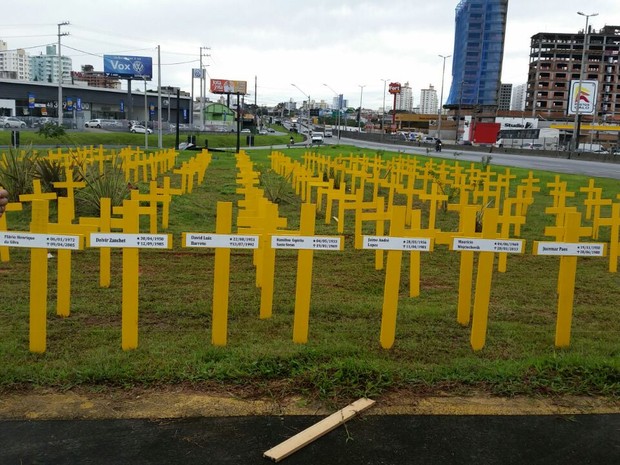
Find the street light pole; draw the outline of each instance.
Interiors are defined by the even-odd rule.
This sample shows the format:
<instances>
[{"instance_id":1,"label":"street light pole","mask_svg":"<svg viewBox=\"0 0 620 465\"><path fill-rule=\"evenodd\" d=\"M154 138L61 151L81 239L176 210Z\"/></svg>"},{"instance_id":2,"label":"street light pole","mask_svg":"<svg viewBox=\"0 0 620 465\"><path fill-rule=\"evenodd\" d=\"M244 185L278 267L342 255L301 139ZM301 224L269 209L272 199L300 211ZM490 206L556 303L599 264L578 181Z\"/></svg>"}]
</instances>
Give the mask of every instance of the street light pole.
<instances>
[{"instance_id":1,"label":"street light pole","mask_svg":"<svg viewBox=\"0 0 620 465\"><path fill-rule=\"evenodd\" d=\"M340 96L341 94L338 93L332 88L327 84L322 84L327 87L336 95L338 103L337 127L337 134L338 142L340 142L341 132L341 116L342 104Z\"/></svg>"},{"instance_id":2,"label":"street light pole","mask_svg":"<svg viewBox=\"0 0 620 465\"><path fill-rule=\"evenodd\" d=\"M63 75L62 66L61 43L61 37L69 35L68 32L61 33L61 27L70 24L68 21L65 21L57 24L58 28L58 93L58 126L61 127L63 120L62 87Z\"/></svg>"},{"instance_id":3,"label":"street light pole","mask_svg":"<svg viewBox=\"0 0 620 465\"><path fill-rule=\"evenodd\" d=\"M443 103L444 80L445 72L445 63L447 58L451 57L451 55L444 56L440 54L441 55L437 55L443 59L442 75L439 106L438 107L438 125L437 138L441 140L442 113Z\"/></svg>"},{"instance_id":4,"label":"street light pole","mask_svg":"<svg viewBox=\"0 0 620 465\"><path fill-rule=\"evenodd\" d=\"M148 114L149 116L148 109L147 87L147 81L146 76L143 76L144 82L144 97L145 119L145 125L144 123L145 131L145 153L147 149L148 151Z\"/></svg>"},{"instance_id":5,"label":"street light pole","mask_svg":"<svg viewBox=\"0 0 620 465\"><path fill-rule=\"evenodd\" d=\"M360 102L359 113L358 128L358 132L361 133L361 114L362 110L363 92L363 88L367 85L358 85L360 88Z\"/></svg>"},{"instance_id":6,"label":"street light pole","mask_svg":"<svg viewBox=\"0 0 620 465\"><path fill-rule=\"evenodd\" d=\"M384 82L383 97L382 113L381 126L381 139L385 138L384 137L384 129L385 109L385 101L386 85L389 78L387 79L380 79Z\"/></svg>"},{"instance_id":7,"label":"street light pole","mask_svg":"<svg viewBox=\"0 0 620 465\"><path fill-rule=\"evenodd\" d=\"M589 17L593 17L598 15L598 13L586 14L582 12L577 12L577 14L586 17L581 64L580 74L577 88L575 92L571 95L571 99L575 100L575 95L576 93L575 112L575 117L573 135L573 139L571 144L573 151L577 151L579 144L579 132L580 104L580 100L582 85L584 74L586 51L588 44L588 29Z\"/></svg>"},{"instance_id":8,"label":"street light pole","mask_svg":"<svg viewBox=\"0 0 620 465\"><path fill-rule=\"evenodd\" d=\"M302 89L299 88L296 84L292 83L291 85L298 89L305 97L307 97L308 106L307 110L308 114L307 123L308 127L308 131L309 133L310 121L310 95L305 93ZM309 136L311 136L310 133ZM301 127L301 122L300 125Z\"/></svg>"}]
</instances>

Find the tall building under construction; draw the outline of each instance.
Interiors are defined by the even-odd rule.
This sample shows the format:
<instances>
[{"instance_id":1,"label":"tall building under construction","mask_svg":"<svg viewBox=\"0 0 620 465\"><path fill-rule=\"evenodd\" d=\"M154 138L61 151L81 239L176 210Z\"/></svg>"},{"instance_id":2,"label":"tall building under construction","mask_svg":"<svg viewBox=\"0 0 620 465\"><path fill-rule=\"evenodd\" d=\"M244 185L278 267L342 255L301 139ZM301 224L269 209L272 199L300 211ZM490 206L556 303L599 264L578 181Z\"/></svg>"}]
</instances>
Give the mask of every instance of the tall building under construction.
<instances>
[{"instance_id":1,"label":"tall building under construction","mask_svg":"<svg viewBox=\"0 0 620 465\"><path fill-rule=\"evenodd\" d=\"M591 117L598 122L620 122L620 26L606 26L599 30L581 31L574 33L539 33L531 37L530 58L525 111L548 120L560 120L567 117L567 109L571 80L579 80L583 61L585 65L583 79L598 81L598 91L595 114Z\"/></svg>"},{"instance_id":2,"label":"tall building under construction","mask_svg":"<svg viewBox=\"0 0 620 465\"><path fill-rule=\"evenodd\" d=\"M455 12L455 37L452 67L452 82L448 98L445 106L449 108L472 108L481 113L497 107L500 87L508 4L508 0L463 0L458 3Z\"/></svg>"}]
</instances>

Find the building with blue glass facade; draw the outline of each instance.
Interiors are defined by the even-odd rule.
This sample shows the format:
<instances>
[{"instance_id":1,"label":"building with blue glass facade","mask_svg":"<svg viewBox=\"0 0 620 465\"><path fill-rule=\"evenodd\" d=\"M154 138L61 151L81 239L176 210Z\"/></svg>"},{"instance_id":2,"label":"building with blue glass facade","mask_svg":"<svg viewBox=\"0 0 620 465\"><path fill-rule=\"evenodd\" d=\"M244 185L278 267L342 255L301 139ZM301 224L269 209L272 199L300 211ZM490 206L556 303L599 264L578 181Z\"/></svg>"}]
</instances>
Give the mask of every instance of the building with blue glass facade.
<instances>
[{"instance_id":1,"label":"building with blue glass facade","mask_svg":"<svg viewBox=\"0 0 620 465\"><path fill-rule=\"evenodd\" d=\"M450 91L445 106L449 108L496 107L498 103L498 97L500 85L508 4L508 0L461 0L455 9L455 37L452 68L452 81Z\"/></svg>"}]
</instances>

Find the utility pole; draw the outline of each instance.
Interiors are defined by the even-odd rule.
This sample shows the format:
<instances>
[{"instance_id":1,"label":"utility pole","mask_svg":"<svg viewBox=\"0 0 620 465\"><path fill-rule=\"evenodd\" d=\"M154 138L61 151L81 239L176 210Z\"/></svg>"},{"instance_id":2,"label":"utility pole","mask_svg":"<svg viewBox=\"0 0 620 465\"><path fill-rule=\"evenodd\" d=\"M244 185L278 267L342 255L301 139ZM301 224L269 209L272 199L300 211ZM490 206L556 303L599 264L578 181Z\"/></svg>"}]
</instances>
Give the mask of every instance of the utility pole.
<instances>
[{"instance_id":1,"label":"utility pole","mask_svg":"<svg viewBox=\"0 0 620 465\"><path fill-rule=\"evenodd\" d=\"M63 112L62 89L62 85L63 75L62 66L61 43L61 37L69 35L69 32L61 32L61 27L71 24L67 21L65 21L57 24L58 28L58 93L58 126L61 127L63 122Z\"/></svg>"},{"instance_id":2,"label":"utility pole","mask_svg":"<svg viewBox=\"0 0 620 465\"><path fill-rule=\"evenodd\" d=\"M158 112L158 147L160 150L163 146L162 135L162 111L161 88L161 49L160 45L157 46L158 56L158 94L157 98Z\"/></svg>"},{"instance_id":3,"label":"utility pole","mask_svg":"<svg viewBox=\"0 0 620 465\"><path fill-rule=\"evenodd\" d=\"M208 50L211 48L201 46L200 49L200 106L199 104L200 112L200 130L204 132L204 101L205 95L204 97L205 90L204 86L205 80L205 73L203 67L203 49Z\"/></svg>"},{"instance_id":4,"label":"utility pole","mask_svg":"<svg viewBox=\"0 0 620 465\"><path fill-rule=\"evenodd\" d=\"M571 144L573 151L577 151L579 147L579 138L580 126L579 122L580 118L580 106L582 86L584 74L584 70L586 66L586 50L588 46L588 27L589 17L597 16L599 13L586 14L582 12L577 12L577 14L586 17L583 46L579 79L576 91L570 97L572 102L575 102L575 116L573 136Z\"/></svg>"}]
</instances>

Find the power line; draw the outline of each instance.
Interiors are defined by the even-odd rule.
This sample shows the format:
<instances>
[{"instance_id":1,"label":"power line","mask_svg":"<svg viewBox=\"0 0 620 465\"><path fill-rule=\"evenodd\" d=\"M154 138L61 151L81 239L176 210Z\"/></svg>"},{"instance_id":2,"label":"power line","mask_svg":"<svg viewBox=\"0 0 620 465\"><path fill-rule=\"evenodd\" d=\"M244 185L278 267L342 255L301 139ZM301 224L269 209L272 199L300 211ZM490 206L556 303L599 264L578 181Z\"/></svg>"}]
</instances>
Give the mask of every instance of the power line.
<instances>
[{"instance_id":1,"label":"power line","mask_svg":"<svg viewBox=\"0 0 620 465\"><path fill-rule=\"evenodd\" d=\"M3 39L24 38L43 37L54 37L57 35L53 34L41 34L37 35L25 35L7 36L3 36Z\"/></svg>"}]
</instances>

